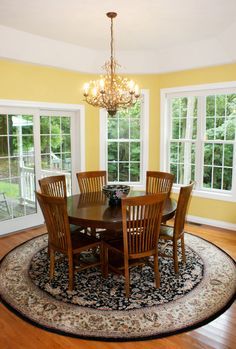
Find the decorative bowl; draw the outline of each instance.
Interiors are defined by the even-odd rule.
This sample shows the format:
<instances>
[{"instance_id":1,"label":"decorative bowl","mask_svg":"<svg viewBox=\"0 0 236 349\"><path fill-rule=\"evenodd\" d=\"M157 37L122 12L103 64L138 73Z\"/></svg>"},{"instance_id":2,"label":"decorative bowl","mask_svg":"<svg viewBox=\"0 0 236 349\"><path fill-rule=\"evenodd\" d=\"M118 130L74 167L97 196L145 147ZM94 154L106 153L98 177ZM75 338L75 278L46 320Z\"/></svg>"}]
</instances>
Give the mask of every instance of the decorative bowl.
<instances>
[{"instance_id":1,"label":"decorative bowl","mask_svg":"<svg viewBox=\"0 0 236 349\"><path fill-rule=\"evenodd\" d=\"M113 206L115 205L119 205L121 202L121 197L128 195L128 194L130 190L130 186L117 184L119 185L107 185L103 186L102 190L109 200L109 205Z\"/></svg>"}]
</instances>

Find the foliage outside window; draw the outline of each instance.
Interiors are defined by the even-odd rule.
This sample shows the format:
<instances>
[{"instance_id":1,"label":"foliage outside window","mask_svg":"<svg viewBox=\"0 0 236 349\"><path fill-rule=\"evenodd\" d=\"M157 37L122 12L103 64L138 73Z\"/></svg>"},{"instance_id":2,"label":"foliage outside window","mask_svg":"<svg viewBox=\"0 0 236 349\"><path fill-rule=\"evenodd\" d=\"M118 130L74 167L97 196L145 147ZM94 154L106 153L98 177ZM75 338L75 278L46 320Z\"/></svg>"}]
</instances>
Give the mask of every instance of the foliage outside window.
<instances>
[{"instance_id":1,"label":"foliage outside window","mask_svg":"<svg viewBox=\"0 0 236 349\"><path fill-rule=\"evenodd\" d=\"M140 182L141 151L141 135L140 131L141 123L141 103L139 100L135 105L127 109L121 110L114 116L107 116L107 154L108 176L108 182Z\"/></svg>"},{"instance_id":2,"label":"foliage outside window","mask_svg":"<svg viewBox=\"0 0 236 349\"><path fill-rule=\"evenodd\" d=\"M108 183L126 183L139 190L145 189L146 172L148 168L148 144L149 122L149 91L144 89L141 92L141 98L136 104L129 108L121 110L113 117L109 117L105 109L100 109L100 168L108 171Z\"/></svg>"},{"instance_id":3,"label":"foliage outside window","mask_svg":"<svg viewBox=\"0 0 236 349\"><path fill-rule=\"evenodd\" d=\"M233 156L235 150L236 108L236 93L218 93L212 90L212 93L200 93L177 96L168 98L170 127L168 138L169 158L168 162L170 172L175 175L175 183L180 185L185 184L192 180L197 181L197 189L200 190L229 193L232 189L234 183L233 170L234 169Z\"/></svg>"}]
</instances>

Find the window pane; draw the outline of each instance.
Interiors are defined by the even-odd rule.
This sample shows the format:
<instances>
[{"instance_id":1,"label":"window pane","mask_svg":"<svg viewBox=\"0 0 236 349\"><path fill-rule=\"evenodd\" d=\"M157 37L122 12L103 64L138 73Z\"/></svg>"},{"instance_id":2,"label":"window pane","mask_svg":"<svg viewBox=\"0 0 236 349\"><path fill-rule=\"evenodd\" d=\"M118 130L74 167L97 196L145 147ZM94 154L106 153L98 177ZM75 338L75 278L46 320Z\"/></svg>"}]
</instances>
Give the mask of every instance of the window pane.
<instances>
[{"instance_id":1,"label":"window pane","mask_svg":"<svg viewBox=\"0 0 236 349\"><path fill-rule=\"evenodd\" d=\"M119 124L119 138L122 139L128 139L129 137L129 120L124 119L120 119Z\"/></svg>"},{"instance_id":2,"label":"window pane","mask_svg":"<svg viewBox=\"0 0 236 349\"><path fill-rule=\"evenodd\" d=\"M0 115L0 135L7 135L7 115Z\"/></svg>"},{"instance_id":3,"label":"window pane","mask_svg":"<svg viewBox=\"0 0 236 349\"><path fill-rule=\"evenodd\" d=\"M55 153L58 152L60 152L61 146L61 136L59 135L55 135L57 136L51 136L51 151Z\"/></svg>"},{"instance_id":4,"label":"window pane","mask_svg":"<svg viewBox=\"0 0 236 349\"><path fill-rule=\"evenodd\" d=\"M233 145L231 144L225 144L224 147L224 166L228 166L232 167L233 165Z\"/></svg>"},{"instance_id":5,"label":"window pane","mask_svg":"<svg viewBox=\"0 0 236 349\"><path fill-rule=\"evenodd\" d=\"M60 117L58 117L52 116L51 119L51 134L60 134L61 132L60 121Z\"/></svg>"},{"instance_id":6,"label":"window pane","mask_svg":"<svg viewBox=\"0 0 236 349\"><path fill-rule=\"evenodd\" d=\"M8 137L6 136L0 136L0 157L7 156L8 156Z\"/></svg>"},{"instance_id":7,"label":"window pane","mask_svg":"<svg viewBox=\"0 0 236 349\"><path fill-rule=\"evenodd\" d=\"M222 166L223 152L223 145L221 144L214 144L214 165L218 166Z\"/></svg>"},{"instance_id":8,"label":"window pane","mask_svg":"<svg viewBox=\"0 0 236 349\"><path fill-rule=\"evenodd\" d=\"M178 143L174 142L171 142L170 147L170 162L177 162L178 160Z\"/></svg>"},{"instance_id":9,"label":"window pane","mask_svg":"<svg viewBox=\"0 0 236 349\"><path fill-rule=\"evenodd\" d=\"M226 127L226 140L235 140L236 128L236 119L235 117L233 118L227 118Z\"/></svg>"},{"instance_id":10,"label":"window pane","mask_svg":"<svg viewBox=\"0 0 236 349\"><path fill-rule=\"evenodd\" d=\"M22 142L23 150L22 148L24 155L27 153L32 153L34 150L34 141L33 136L23 136L22 138Z\"/></svg>"},{"instance_id":11,"label":"window pane","mask_svg":"<svg viewBox=\"0 0 236 349\"><path fill-rule=\"evenodd\" d=\"M40 133L43 134L49 134L50 132L50 118L47 116L41 116L40 119Z\"/></svg>"},{"instance_id":12,"label":"window pane","mask_svg":"<svg viewBox=\"0 0 236 349\"><path fill-rule=\"evenodd\" d=\"M114 119L110 117L108 117L108 139L117 139L118 137L118 119L116 118Z\"/></svg>"},{"instance_id":13,"label":"window pane","mask_svg":"<svg viewBox=\"0 0 236 349\"><path fill-rule=\"evenodd\" d=\"M70 171L71 169L71 153L64 153L66 154L62 154L62 170Z\"/></svg>"},{"instance_id":14,"label":"window pane","mask_svg":"<svg viewBox=\"0 0 236 349\"><path fill-rule=\"evenodd\" d=\"M187 116L187 110L188 102L188 98L184 98L186 97L180 99L180 113L182 118L186 118Z\"/></svg>"},{"instance_id":15,"label":"window pane","mask_svg":"<svg viewBox=\"0 0 236 349\"><path fill-rule=\"evenodd\" d=\"M173 119L172 122L172 139L178 139L180 138L179 133L180 120L178 119Z\"/></svg>"},{"instance_id":16,"label":"window pane","mask_svg":"<svg viewBox=\"0 0 236 349\"><path fill-rule=\"evenodd\" d=\"M207 117L211 116L215 116L215 96L207 96L206 99L206 115Z\"/></svg>"},{"instance_id":17,"label":"window pane","mask_svg":"<svg viewBox=\"0 0 236 349\"><path fill-rule=\"evenodd\" d=\"M213 170L213 188L217 189L221 189L222 172L222 168L220 168L214 167Z\"/></svg>"},{"instance_id":18,"label":"window pane","mask_svg":"<svg viewBox=\"0 0 236 349\"><path fill-rule=\"evenodd\" d=\"M225 168L223 172L223 189L226 190L231 190L232 188L232 169L230 168Z\"/></svg>"},{"instance_id":19,"label":"window pane","mask_svg":"<svg viewBox=\"0 0 236 349\"><path fill-rule=\"evenodd\" d=\"M140 142L131 142L130 145L130 160L133 161L140 161Z\"/></svg>"},{"instance_id":20,"label":"window pane","mask_svg":"<svg viewBox=\"0 0 236 349\"><path fill-rule=\"evenodd\" d=\"M65 135L63 136L62 137L62 152L70 152L71 150L71 140L70 135Z\"/></svg>"},{"instance_id":21,"label":"window pane","mask_svg":"<svg viewBox=\"0 0 236 349\"><path fill-rule=\"evenodd\" d=\"M50 163L50 155L42 155L41 158L41 165L42 169L49 170L51 168Z\"/></svg>"},{"instance_id":22,"label":"window pane","mask_svg":"<svg viewBox=\"0 0 236 349\"><path fill-rule=\"evenodd\" d=\"M191 165L191 181L194 181L195 179L195 165Z\"/></svg>"},{"instance_id":23,"label":"window pane","mask_svg":"<svg viewBox=\"0 0 236 349\"><path fill-rule=\"evenodd\" d=\"M119 166L119 179L121 182L125 182L129 181L129 163L120 163Z\"/></svg>"},{"instance_id":24,"label":"window pane","mask_svg":"<svg viewBox=\"0 0 236 349\"><path fill-rule=\"evenodd\" d=\"M214 118L207 118L206 121L206 139L208 140L212 140L214 139L215 127L215 122Z\"/></svg>"},{"instance_id":25,"label":"window pane","mask_svg":"<svg viewBox=\"0 0 236 349\"><path fill-rule=\"evenodd\" d=\"M13 157L15 158L10 158L11 174L12 177L20 177L21 173L20 168L20 158L18 157Z\"/></svg>"},{"instance_id":26,"label":"window pane","mask_svg":"<svg viewBox=\"0 0 236 349\"><path fill-rule=\"evenodd\" d=\"M236 94L229 94L231 95L227 95L226 106L226 115L230 115L232 116L236 114Z\"/></svg>"},{"instance_id":27,"label":"window pane","mask_svg":"<svg viewBox=\"0 0 236 349\"><path fill-rule=\"evenodd\" d=\"M225 108L226 96L224 95L217 95L216 98L216 115L221 116L225 116Z\"/></svg>"},{"instance_id":28,"label":"window pane","mask_svg":"<svg viewBox=\"0 0 236 349\"><path fill-rule=\"evenodd\" d=\"M207 165L212 165L213 149L213 144L211 143L205 143L204 146L204 164Z\"/></svg>"},{"instance_id":29,"label":"window pane","mask_svg":"<svg viewBox=\"0 0 236 349\"><path fill-rule=\"evenodd\" d=\"M177 165L176 164L172 164L171 162L170 167L170 171L175 177L174 182L177 183L178 183L177 167Z\"/></svg>"},{"instance_id":30,"label":"window pane","mask_svg":"<svg viewBox=\"0 0 236 349\"><path fill-rule=\"evenodd\" d=\"M0 175L0 179L4 178L8 178L9 176L9 159L7 158L3 158L1 159L0 157L0 170L1 168ZM1 189L0 191L1 193Z\"/></svg>"},{"instance_id":31,"label":"window pane","mask_svg":"<svg viewBox=\"0 0 236 349\"><path fill-rule=\"evenodd\" d=\"M215 128L216 126L215 133L215 139L217 139L224 140L225 136L225 118L216 118L216 124Z\"/></svg>"},{"instance_id":32,"label":"window pane","mask_svg":"<svg viewBox=\"0 0 236 349\"><path fill-rule=\"evenodd\" d=\"M174 118L178 118L180 115L180 99L178 98L174 98L172 101L172 117Z\"/></svg>"},{"instance_id":33,"label":"window pane","mask_svg":"<svg viewBox=\"0 0 236 349\"><path fill-rule=\"evenodd\" d=\"M122 161L129 161L129 143L127 142L120 142L119 145L119 160Z\"/></svg>"},{"instance_id":34,"label":"window pane","mask_svg":"<svg viewBox=\"0 0 236 349\"><path fill-rule=\"evenodd\" d=\"M110 161L117 160L118 156L118 143L114 142L108 142L108 161Z\"/></svg>"},{"instance_id":35,"label":"window pane","mask_svg":"<svg viewBox=\"0 0 236 349\"><path fill-rule=\"evenodd\" d=\"M135 119L130 121L130 138L133 139L140 139L140 121L139 119Z\"/></svg>"},{"instance_id":36,"label":"window pane","mask_svg":"<svg viewBox=\"0 0 236 349\"><path fill-rule=\"evenodd\" d=\"M61 133L64 134L70 134L70 118L68 117L61 117Z\"/></svg>"},{"instance_id":37,"label":"window pane","mask_svg":"<svg viewBox=\"0 0 236 349\"><path fill-rule=\"evenodd\" d=\"M130 171L130 181L132 181L136 182L140 181L140 164L138 163L134 163L132 164L131 162Z\"/></svg>"},{"instance_id":38,"label":"window pane","mask_svg":"<svg viewBox=\"0 0 236 349\"><path fill-rule=\"evenodd\" d=\"M21 145L20 138L16 136L10 136L9 139L10 155L13 156L18 156L20 153L21 149Z\"/></svg>"},{"instance_id":39,"label":"window pane","mask_svg":"<svg viewBox=\"0 0 236 349\"><path fill-rule=\"evenodd\" d=\"M212 167L210 166L204 166L203 184L203 186L207 188L211 188L212 186Z\"/></svg>"},{"instance_id":40,"label":"window pane","mask_svg":"<svg viewBox=\"0 0 236 349\"><path fill-rule=\"evenodd\" d=\"M50 136L41 136L41 153L50 153Z\"/></svg>"},{"instance_id":41,"label":"window pane","mask_svg":"<svg viewBox=\"0 0 236 349\"><path fill-rule=\"evenodd\" d=\"M108 166L108 181L111 182L118 181L118 163L113 163L115 162L111 163L109 161Z\"/></svg>"},{"instance_id":42,"label":"window pane","mask_svg":"<svg viewBox=\"0 0 236 349\"><path fill-rule=\"evenodd\" d=\"M191 163L194 164L195 164L195 158L196 148L195 143L192 143L191 148Z\"/></svg>"}]
</instances>

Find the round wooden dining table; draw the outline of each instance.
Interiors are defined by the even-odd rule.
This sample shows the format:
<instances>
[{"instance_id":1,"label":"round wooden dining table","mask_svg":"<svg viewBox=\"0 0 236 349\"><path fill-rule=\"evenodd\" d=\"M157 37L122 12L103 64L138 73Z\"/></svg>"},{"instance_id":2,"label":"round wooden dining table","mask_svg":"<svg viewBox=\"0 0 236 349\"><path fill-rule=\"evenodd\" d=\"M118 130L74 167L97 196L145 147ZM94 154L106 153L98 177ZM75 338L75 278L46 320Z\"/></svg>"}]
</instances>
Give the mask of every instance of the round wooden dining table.
<instances>
[{"instance_id":1,"label":"round wooden dining table","mask_svg":"<svg viewBox=\"0 0 236 349\"><path fill-rule=\"evenodd\" d=\"M101 192L91 192L93 193L80 194L74 195L67 198L67 209L70 223L73 224L85 227L97 228L113 230L122 230L122 213L120 205L116 206L109 206L109 201L105 195ZM177 204L175 200L167 197L164 208L162 218L162 223L170 219L174 216L176 210ZM146 195L145 191L131 191L128 196L141 196Z\"/></svg>"}]
</instances>

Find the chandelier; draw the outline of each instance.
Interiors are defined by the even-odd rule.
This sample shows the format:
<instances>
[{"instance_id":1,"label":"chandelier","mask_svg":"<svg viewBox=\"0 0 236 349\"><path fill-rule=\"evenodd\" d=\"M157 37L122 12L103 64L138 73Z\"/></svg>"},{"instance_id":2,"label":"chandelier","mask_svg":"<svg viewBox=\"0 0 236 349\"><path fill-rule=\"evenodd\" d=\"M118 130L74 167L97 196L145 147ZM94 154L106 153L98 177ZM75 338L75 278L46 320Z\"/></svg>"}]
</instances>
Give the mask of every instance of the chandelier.
<instances>
[{"instance_id":1,"label":"chandelier","mask_svg":"<svg viewBox=\"0 0 236 349\"><path fill-rule=\"evenodd\" d=\"M134 83L134 81L122 77L116 74L116 71L119 66L117 62L114 57L113 36L113 20L118 14L114 12L107 12L107 17L111 19L111 24L110 28L111 32L111 38L110 47L111 53L110 60L106 62L103 68L105 69L106 73L101 76L100 80L92 81L88 83L84 84L84 90L83 94L87 103L91 105L96 107L105 108L110 116L114 116L119 109L126 108L131 106L140 98L140 93L138 85Z\"/></svg>"}]
</instances>

